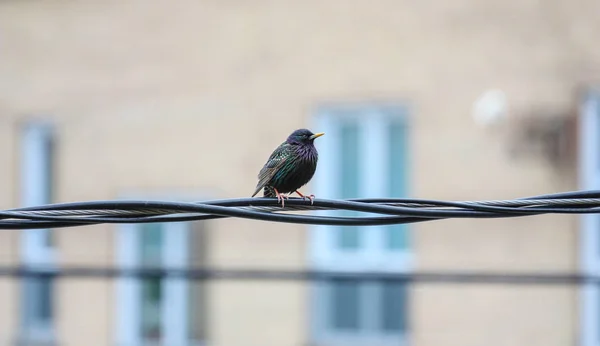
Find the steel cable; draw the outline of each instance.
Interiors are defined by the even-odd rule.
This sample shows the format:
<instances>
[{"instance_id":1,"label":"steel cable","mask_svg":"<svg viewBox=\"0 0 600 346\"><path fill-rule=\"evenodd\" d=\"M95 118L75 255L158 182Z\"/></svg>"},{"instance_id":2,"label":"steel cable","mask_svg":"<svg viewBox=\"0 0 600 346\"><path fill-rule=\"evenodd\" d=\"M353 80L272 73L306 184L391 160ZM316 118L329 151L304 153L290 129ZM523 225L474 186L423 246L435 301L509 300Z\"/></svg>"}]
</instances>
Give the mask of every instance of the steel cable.
<instances>
[{"instance_id":1,"label":"steel cable","mask_svg":"<svg viewBox=\"0 0 600 346\"><path fill-rule=\"evenodd\" d=\"M587 214L600 212L600 191L577 191L506 200L474 201L447 201L406 198L368 198L341 200L323 199L315 199L313 206L308 201L298 198L286 199L286 205L283 209L275 198L248 198L216 200L190 203L186 202L119 200L61 203L5 210L0 212L0 229L31 229L68 227L107 223L128 223L173 222L206 220L233 217L274 222L305 224L349 226L371 226L410 223L439 220L450 218L490 218L519 217L546 214ZM335 213L344 210L368 214L368 216L344 217ZM299 211L323 211L327 215L303 214L295 214Z\"/></svg>"}]
</instances>

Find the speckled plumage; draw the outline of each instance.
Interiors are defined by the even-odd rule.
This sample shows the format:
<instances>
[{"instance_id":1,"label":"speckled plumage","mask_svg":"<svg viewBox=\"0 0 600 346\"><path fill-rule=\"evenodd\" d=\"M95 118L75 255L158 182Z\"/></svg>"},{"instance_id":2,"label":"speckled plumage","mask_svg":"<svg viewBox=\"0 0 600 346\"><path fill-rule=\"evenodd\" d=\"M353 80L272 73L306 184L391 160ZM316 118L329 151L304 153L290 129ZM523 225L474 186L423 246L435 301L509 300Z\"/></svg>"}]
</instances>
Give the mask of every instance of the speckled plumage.
<instances>
[{"instance_id":1,"label":"speckled plumage","mask_svg":"<svg viewBox=\"0 0 600 346\"><path fill-rule=\"evenodd\" d=\"M315 134L306 129L298 129L291 134L280 146L275 149L257 176L259 180L254 193L251 195L254 196L262 189L264 189L263 195L266 197L276 197L277 193L284 194L295 192L302 196L297 190L309 182L313 176L317 167L318 157L318 153L313 141L323 133Z\"/></svg>"}]
</instances>

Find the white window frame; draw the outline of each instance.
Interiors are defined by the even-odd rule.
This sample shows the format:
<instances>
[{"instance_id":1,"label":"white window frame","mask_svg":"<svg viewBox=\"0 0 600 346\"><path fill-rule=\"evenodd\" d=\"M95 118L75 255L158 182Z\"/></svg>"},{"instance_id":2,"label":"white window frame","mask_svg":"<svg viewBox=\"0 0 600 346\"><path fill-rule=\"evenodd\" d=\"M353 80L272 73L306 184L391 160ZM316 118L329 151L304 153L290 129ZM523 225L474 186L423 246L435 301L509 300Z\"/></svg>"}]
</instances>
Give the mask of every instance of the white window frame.
<instances>
[{"instance_id":1,"label":"white window frame","mask_svg":"<svg viewBox=\"0 0 600 346\"><path fill-rule=\"evenodd\" d=\"M591 89L584 97L580 108L579 125L579 182L581 190L600 190L600 89ZM585 346L600 346L600 286L592 283L585 283L580 290L580 345ZM580 260L581 270L584 275L600 276L600 215L594 214L585 214L580 216Z\"/></svg>"},{"instance_id":2,"label":"white window frame","mask_svg":"<svg viewBox=\"0 0 600 346\"><path fill-rule=\"evenodd\" d=\"M339 138L339 120L350 119L357 120L359 125L359 140L367 145L359 147L360 176L362 181L369 181L369 189L364 189L366 184L359 182L361 197L380 197L387 194L388 154L389 132L386 131L391 109L394 117L401 117L407 124L406 108L401 105L329 107L318 110L313 126L315 131L327 133L315 143L319 151L319 163L313 182L314 190L318 198L335 198L336 194L334 189L335 181L341 174L336 160L340 151L334 139ZM386 226L368 226L368 233L375 236L362 237L364 245L356 251L342 251L336 247L337 233L334 226L313 225L309 231L309 266L316 270L343 272L361 272L372 271L394 273L405 273L413 271L414 255L412 249L383 251L386 231ZM368 345L372 346L389 345L398 346L407 344L408 332L402 334L368 333L359 334L338 332L326 327L327 305L331 286L323 283L316 283L312 289L312 302L311 323L312 339L322 345ZM365 312L362 317L369 326L369 321L376 320L376 310L371 303L379 296L377 292L377 285L365 284L367 299L361 299L364 305L360 309ZM334 215L333 211L317 211L317 215Z\"/></svg>"},{"instance_id":3,"label":"white window frame","mask_svg":"<svg viewBox=\"0 0 600 346\"><path fill-rule=\"evenodd\" d=\"M186 346L203 346L204 340L197 341L189 339L188 306L190 281L184 277L174 276L168 276L162 280L161 285L163 296L161 308L161 328L164 335L159 345ZM141 280L136 277L124 276L116 279L115 320L115 328L116 346L149 346L141 334ZM191 231L189 222L170 222L164 224L163 234L164 244L161 249L161 269L172 269L181 270L189 267L189 252L188 235ZM116 227L116 264L118 268L126 270L140 268L139 237L141 224L123 224ZM148 194L134 194L136 200L150 200ZM179 200L171 194L166 194L164 198L158 200ZM184 198L189 201L198 200L194 199Z\"/></svg>"},{"instance_id":4,"label":"white window frame","mask_svg":"<svg viewBox=\"0 0 600 346\"><path fill-rule=\"evenodd\" d=\"M39 120L26 123L20 128L21 141L19 146L22 151L20 167L21 181L21 203L23 207L34 206L52 203L45 194L48 189L46 178L44 174L50 158L45 155L45 143L54 136L54 126L50 121ZM46 238L50 229L37 229L21 233L20 251L22 264L27 267L31 267L40 270L55 271L57 263L55 248L46 244ZM21 299L22 327L19 335L20 339L27 341L54 342L55 338L55 332L52 320L48 321L36 320L31 310L33 305L38 304L37 296L31 296L33 285L30 280L26 279L22 281L22 295Z\"/></svg>"}]
</instances>

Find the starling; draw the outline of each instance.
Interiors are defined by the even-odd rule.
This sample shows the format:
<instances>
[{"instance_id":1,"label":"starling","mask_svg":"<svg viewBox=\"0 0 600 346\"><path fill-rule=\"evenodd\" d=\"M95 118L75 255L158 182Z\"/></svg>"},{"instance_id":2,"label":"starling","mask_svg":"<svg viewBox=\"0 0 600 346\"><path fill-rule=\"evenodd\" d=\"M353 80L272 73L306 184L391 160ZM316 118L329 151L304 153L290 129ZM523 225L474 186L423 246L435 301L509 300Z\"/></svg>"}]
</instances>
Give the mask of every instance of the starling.
<instances>
[{"instance_id":1,"label":"starling","mask_svg":"<svg viewBox=\"0 0 600 346\"><path fill-rule=\"evenodd\" d=\"M314 175L316 169L318 158L318 152L314 145L314 140L325 133L321 133L313 134L309 129L298 129L291 134L280 146L273 151L267 162L260 171L258 175L259 180L255 191L252 196L253 197L263 188L263 197L277 197L278 202L281 201L283 208L284 204L284 198L288 198L287 194L294 192L304 199L307 198L313 203L314 195L306 196L297 190L308 183Z\"/></svg>"}]
</instances>

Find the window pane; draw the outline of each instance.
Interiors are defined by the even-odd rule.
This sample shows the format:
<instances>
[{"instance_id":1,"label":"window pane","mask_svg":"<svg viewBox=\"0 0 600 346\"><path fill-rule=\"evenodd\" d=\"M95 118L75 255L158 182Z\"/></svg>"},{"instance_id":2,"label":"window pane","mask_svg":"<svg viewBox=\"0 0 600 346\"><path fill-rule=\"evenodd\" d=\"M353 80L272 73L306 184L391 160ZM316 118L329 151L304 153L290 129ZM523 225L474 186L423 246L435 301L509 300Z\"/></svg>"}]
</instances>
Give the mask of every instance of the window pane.
<instances>
[{"instance_id":1,"label":"window pane","mask_svg":"<svg viewBox=\"0 0 600 346\"><path fill-rule=\"evenodd\" d=\"M331 307L330 311L331 315L332 327L338 330L356 330L359 328L360 318L360 285L358 282L342 280L344 281L335 281L331 283Z\"/></svg>"},{"instance_id":2,"label":"window pane","mask_svg":"<svg viewBox=\"0 0 600 346\"><path fill-rule=\"evenodd\" d=\"M48 130L43 141L42 156L42 160L44 160L42 167L43 168L42 179L44 180L42 184L44 191L43 191L45 203L53 203L55 200L55 143L53 134L51 130ZM54 246L54 233L50 230L43 230L44 234L44 244L49 247Z\"/></svg>"},{"instance_id":3,"label":"window pane","mask_svg":"<svg viewBox=\"0 0 600 346\"><path fill-rule=\"evenodd\" d=\"M595 151L596 159L596 163L600 164L600 94L594 92L589 95L591 99L587 102L591 103L591 107L593 107L594 116L596 124L596 129L597 133L595 137L597 144L591 141L589 137L585 144L593 146ZM597 232L600 232L600 215L594 217L596 225ZM600 165L596 168L596 175L600 176ZM600 253L600 246L597 246L598 255ZM600 334L600 328L599 331Z\"/></svg>"},{"instance_id":4,"label":"window pane","mask_svg":"<svg viewBox=\"0 0 600 346\"><path fill-rule=\"evenodd\" d=\"M25 320L24 322L26 326L37 328L50 328L54 312L53 309L52 299L53 295L53 284L52 279L45 277L38 277L34 278L27 278L24 282L25 287L24 290L25 294L23 303L24 303L27 313L24 314Z\"/></svg>"},{"instance_id":5,"label":"window pane","mask_svg":"<svg viewBox=\"0 0 600 346\"><path fill-rule=\"evenodd\" d=\"M600 235L600 215L593 215L596 232L597 233ZM600 255L600 241L597 245L596 252L597 250L597 255ZM600 239L600 237L596 238L599 239Z\"/></svg>"},{"instance_id":6,"label":"window pane","mask_svg":"<svg viewBox=\"0 0 600 346\"><path fill-rule=\"evenodd\" d=\"M150 340L157 341L162 338L161 321L162 280L159 278L145 278L141 280L141 319L142 317L141 333L144 340ZM161 255L164 235L162 231L163 225L158 223L148 223L140 226L140 263L144 267L160 268L162 257Z\"/></svg>"},{"instance_id":7,"label":"window pane","mask_svg":"<svg viewBox=\"0 0 600 346\"><path fill-rule=\"evenodd\" d=\"M381 297L381 329L386 332L390 332L394 333L399 332L403 332L406 330L407 306L407 288L406 284L397 282L386 282L382 284Z\"/></svg>"},{"instance_id":8,"label":"window pane","mask_svg":"<svg viewBox=\"0 0 600 346\"><path fill-rule=\"evenodd\" d=\"M598 131L598 133L595 137L599 140L595 147L597 156L597 162L600 163L600 109L600 93L593 93L592 96L594 100L593 105L594 105L596 126L597 126L596 131ZM600 167L597 167L597 169L600 169Z\"/></svg>"},{"instance_id":9,"label":"window pane","mask_svg":"<svg viewBox=\"0 0 600 346\"><path fill-rule=\"evenodd\" d=\"M189 301L188 308L189 338L195 342L201 342L206 339L206 308L207 304L206 293L206 286L204 281L196 280L189 280ZM191 228L190 237L189 262L190 268L197 269L207 266L206 254L207 254L206 248L208 242L205 222L196 222L190 224Z\"/></svg>"},{"instance_id":10,"label":"window pane","mask_svg":"<svg viewBox=\"0 0 600 346\"><path fill-rule=\"evenodd\" d=\"M359 144L359 129L356 121L350 120L342 123L340 130L340 160L340 169L341 175L339 180L340 186L340 198L346 199L349 198L357 198L359 191L359 164L358 160ZM359 247L361 241L358 227L346 226L338 228L339 235L338 242L339 247L343 249L355 249ZM346 211L341 214L347 216L352 216L357 213Z\"/></svg>"},{"instance_id":11,"label":"window pane","mask_svg":"<svg viewBox=\"0 0 600 346\"><path fill-rule=\"evenodd\" d=\"M53 281L49 278L40 278L37 283L38 287L38 293L39 299L38 310L36 314L40 320L50 322L53 316L52 298L53 294Z\"/></svg>"},{"instance_id":12,"label":"window pane","mask_svg":"<svg viewBox=\"0 0 600 346\"><path fill-rule=\"evenodd\" d=\"M162 224L156 223L149 223L141 225L140 244L141 250L140 252L141 256L140 263L145 266L157 267L161 266L161 256L163 240Z\"/></svg>"},{"instance_id":13,"label":"window pane","mask_svg":"<svg viewBox=\"0 0 600 346\"><path fill-rule=\"evenodd\" d=\"M161 301L162 295L161 280L152 278L153 279L144 279L142 282L142 302L141 306L142 326L142 335L144 340L160 340L162 336L161 323Z\"/></svg>"},{"instance_id":14,"label":"window pane","mask_svg":"<svg viewBox=\"0 0 600 346\"><path fill-rule=\"evenodd\" d=\"M22 189L21 193L22 203L27 206L47 204L54 201L53 185L54 181L54 133L51 125L44 122L31 122L24 125L20 134L22 141L20 149ZM54 314L53 297L53 279L49 277L36 277L32 278L25 278L23 282L21 300L22 318L24 333L30 332L35 333L47 333L51 332ZM21 255L25 265L33 264L53 265L53 259L48 247L53 245L50 231L41 229L22 234L22 241L27 245Z\"/></svg>"},{"instance_id":15,"label":"window pane","mask_svg":"<svg viewBox=\"0 0 600 346\"><path fill-rule=\"evenodd\" d=\"M404 224L394 225L388 226L387 231L387 237L386 241L387 245L390 250L403 250L407 249L408 245L408 226Z\"/></svg>"},{"instance_id":16,"label":"window pane","mask_svg":"<svg viewBox=\"0 0 600 346\"><path fill-rule=\"evenodd\" d=\"M406 127L402 119L397 118L392 120L389 130L389 170L389 175L390 196L399 198L407 195L406 187L407 181L407 174L408 169L407 164L407 143ZM387 227L387 233L386 240L387 248L393 250L405 250L408 246L408 229L407 225L392 225Z\"/></svg>"}]
</instances>

